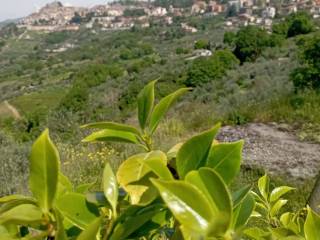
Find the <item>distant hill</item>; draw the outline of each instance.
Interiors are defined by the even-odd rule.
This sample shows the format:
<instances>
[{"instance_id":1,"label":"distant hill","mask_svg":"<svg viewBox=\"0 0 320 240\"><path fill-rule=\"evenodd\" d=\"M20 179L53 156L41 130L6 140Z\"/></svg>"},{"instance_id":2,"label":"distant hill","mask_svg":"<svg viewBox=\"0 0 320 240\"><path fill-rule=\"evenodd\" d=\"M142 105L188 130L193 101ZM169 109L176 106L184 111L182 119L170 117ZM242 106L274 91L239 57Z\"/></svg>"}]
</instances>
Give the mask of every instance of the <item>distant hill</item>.
<instances>
[{"instance_id":1,"label":"distant hill","mask_svg":"<svg viewBox=\"0 0 320 240\"><path fill-rule=\"evenodd\" d=\"M17 18L13 19L8 19L4 21L0 22L0 28L2 28L11 23L15 23L19 22L22 18Z\"/></svg>"},{"instance_id":2,"label":"distant hill","mask_svg":"<svg viewBox=\"0 0 320 240\"><path fill-rule=\"evenodd\" d=\"M22 18L19 18L15 19L10 19L0 22L0 29L5 26L11 23L16 23Z\"/></svg>"}]
</instances>

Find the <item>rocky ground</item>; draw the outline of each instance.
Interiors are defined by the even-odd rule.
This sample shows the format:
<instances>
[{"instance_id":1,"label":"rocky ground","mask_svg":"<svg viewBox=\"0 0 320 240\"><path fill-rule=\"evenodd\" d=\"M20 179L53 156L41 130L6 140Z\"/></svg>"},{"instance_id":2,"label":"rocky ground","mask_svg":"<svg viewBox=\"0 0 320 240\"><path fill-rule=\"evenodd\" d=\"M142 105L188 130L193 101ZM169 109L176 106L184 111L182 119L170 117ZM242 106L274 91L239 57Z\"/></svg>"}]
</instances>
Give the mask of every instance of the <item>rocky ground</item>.
<instances>
[{"instance_id":1,"label":"rocky ground","mask_svg":"<svg viewBox=\"0 0 320 240\"><path fill-rule=\"evenodd\" d=\"M275 176L285 176L289 183L291 181L302 183L311 179L313 183L316 182L320 171L320 144L300 141L287 125L252 123L247 125L235 127L226 126L222 128L221 133L218 138L223 141L233 141L241 139L245 140L243 160L244 165L262 168L268 173ZM319 204L320 200L320 178L316 184L310 199L311 202L315 202Z\"/></svg>"},{"instance_id":2,"label":"rocky ground","mask_svg":"<svg viewBox=\"0 0 320 240\"><path fill-rule=\"evenodd\" d=\"M272 174L279 174L301 180L315 177L318 175L320 168L320 145L318 144L306 142L302 142L292 133L288 129L285 125L267 124L261 124L253 123L244 126L234 127L227 126L222 128L220 136L218 138L223 141L233 141L241 139L245 139L244 156L243 164L247 165L251 165L263 168L268 172Z\"/></svg>"}]
</instances>

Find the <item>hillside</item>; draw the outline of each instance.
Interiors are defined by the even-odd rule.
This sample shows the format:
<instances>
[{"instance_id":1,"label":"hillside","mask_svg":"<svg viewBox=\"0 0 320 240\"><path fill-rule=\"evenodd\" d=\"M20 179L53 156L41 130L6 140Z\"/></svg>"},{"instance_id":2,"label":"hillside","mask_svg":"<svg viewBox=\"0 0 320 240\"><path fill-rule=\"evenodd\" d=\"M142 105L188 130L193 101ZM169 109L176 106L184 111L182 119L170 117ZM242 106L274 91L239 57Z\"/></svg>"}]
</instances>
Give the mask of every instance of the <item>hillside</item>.
<instances>
[{"instance_id":1,"label":"hillside","mask_svg":"<svg viewBox=\"0 0 320 240\"><path fill-rule=\"evenodd\" d=\"M27 147L48 126L62 153L63 169L75 183L79 183L85 178L93 182L101 167L102 161L101 156L93 156L100 160L88 167L87 161L96 149L114 160L114 167L118 166L124 157L137 151L133 146L126 150L116 144L108 145L107 150L99 145L85 150L80 141L87 133L78 127L89 122L107 120L138 124L134 119L135 115L136 94L151 80L158 79L157 90L157 97L162 97L182 86L192 87L193 91L185 96L170 113L170 119L160 125L160 130L156 137L156 142L165 149L200 130L207 129L217 122L230 126L245 125L227 134L230 136L239 134L251 143L251 137L246 138L246 134L254 134L250 129L250 123L267 123L274 122L288 126L292 155L301 155L301 160L292 158L297 166L287 173L272 180L286 183L294 179L291 183L306 195L296 205L303 205L308 198L317 174L318 166L305 176L295 175L295 169L304 168L307 160L316 158L318 152L305 156L297 146L315 148L320 146L298 141L320 142L320 98L315 86L297 91L290 74L302 64L301 53L305 43L317 36L317 22L312 20L315 29L307 33L289 37L275 32L271 34L257 27L236 27L231 30L225 27L225 17L221 16L191 16L178 18L170 25L155 23L147 28L135 27L125 30L106 31L98 27L91 29L81 28L77 31L64 31L52 32L34 31L10 25L1 30L0 65L0 132L1 152L7 153L0 157L1 164L11 160L3 175L5 184L0 193L25 191ZM262 175L260 169L272 154L262 154L270 151L279 152L279 156L285 156L286 145L278 149L270 143L264 150L257 149L278 136L261 135L257 140L257 144L250 156L249 173L245 172L242 181L249 182ZM254 52L243 59L237 52L236 40L228 41L228 34L241 40L241 36L265 38L268 43L255 41ZM273 176L279 175L278 169L286 168L286 159L275 158L265 170ZM182 29L182 22L199 30L195 34ZM14 113L7 106L11 106L18 111ZM77 161L76 170L70 167ZM241 30L248 31L241 35Z\"/></svg>"}]
</instances>

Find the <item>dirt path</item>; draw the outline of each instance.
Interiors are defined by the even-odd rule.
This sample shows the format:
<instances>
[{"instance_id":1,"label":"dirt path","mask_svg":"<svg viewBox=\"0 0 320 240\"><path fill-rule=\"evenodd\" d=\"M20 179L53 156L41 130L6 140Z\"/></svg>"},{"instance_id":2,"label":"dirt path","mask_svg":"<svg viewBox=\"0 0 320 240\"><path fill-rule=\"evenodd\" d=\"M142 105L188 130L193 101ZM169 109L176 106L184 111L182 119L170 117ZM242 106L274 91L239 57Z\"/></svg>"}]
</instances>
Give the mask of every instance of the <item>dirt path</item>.
<instances>
[{"instance_id":1,"label":"dirt path","mask_svg":"<svg viewBox=\"0 0 320 240\"><path fill-rule=\"evenodd\" d=\"M21 117L21 116L17 109L13 106L7 101L4 101L3 103L5 108L6 108L15 119L20 119Z\"/></svg>"},{"instance_id":2,"label":"dirt path","mask_svg":"<svg viewBox=\"0 0 320 240\"><path fill-rule=\"evenodd\" d=\"M245 139L244 156L243 164L247 165L256 166L266 169L267 172L278 175L284 175L297 180L301 180L314 178L318 175L320 168L320 144L305 142L301 142L295 135L284 129L281 125L271 124L259 124L253 123L245 126L235 127L223 127L219 138L226 141L232 141L240 139Z\"/></svg>"}]
</instances>

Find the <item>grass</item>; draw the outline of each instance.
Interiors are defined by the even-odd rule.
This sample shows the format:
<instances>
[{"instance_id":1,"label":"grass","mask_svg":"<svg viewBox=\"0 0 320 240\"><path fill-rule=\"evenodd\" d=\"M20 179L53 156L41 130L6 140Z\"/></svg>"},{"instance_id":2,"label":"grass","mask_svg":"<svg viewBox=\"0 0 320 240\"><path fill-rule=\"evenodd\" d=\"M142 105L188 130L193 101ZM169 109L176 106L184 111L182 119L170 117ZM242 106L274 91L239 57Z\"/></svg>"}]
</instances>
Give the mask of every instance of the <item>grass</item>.
<instances>
[{"instance_id":1,"label":"grass","mask_svg":"<svg viewBox=\"0 0 320 240\"><path fill-rule=\"evenodd\" d=\"M47 110L52 109L58 105L59 104L59 100L62 99L66 92L66 90L60 87L58 88L53 88L45 89L40 91L34 92L20 96L10 101L12 105L13 105L19 110L23 113L33 113L43 109Z\"/></svg>"}]
</instances>

